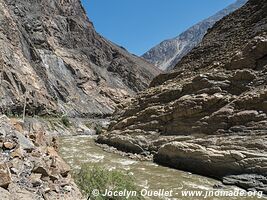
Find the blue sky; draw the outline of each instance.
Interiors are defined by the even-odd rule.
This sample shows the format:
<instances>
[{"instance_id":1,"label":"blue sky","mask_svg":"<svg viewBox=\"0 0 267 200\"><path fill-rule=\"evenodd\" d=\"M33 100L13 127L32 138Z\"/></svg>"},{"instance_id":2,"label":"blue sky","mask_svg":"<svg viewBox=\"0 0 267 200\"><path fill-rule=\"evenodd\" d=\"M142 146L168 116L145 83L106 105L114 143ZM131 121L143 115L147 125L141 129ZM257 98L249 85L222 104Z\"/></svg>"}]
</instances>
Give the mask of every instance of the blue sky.
<instances>
[{"instance_id":1,"label":"blue sky","mask_svg":"<svg viewBox=\"0 0 267 200\"><path fill-rule=\"evenodd\" d=\"M96 31L106 38L117 44L122 46L132 53L137 55L141 55L154 46L164 40L174 37L196 23L214 14L218 11L224 8L236 0L81 0L84 6L90 19L94 24Z\"/></svg>"}]
</instances>

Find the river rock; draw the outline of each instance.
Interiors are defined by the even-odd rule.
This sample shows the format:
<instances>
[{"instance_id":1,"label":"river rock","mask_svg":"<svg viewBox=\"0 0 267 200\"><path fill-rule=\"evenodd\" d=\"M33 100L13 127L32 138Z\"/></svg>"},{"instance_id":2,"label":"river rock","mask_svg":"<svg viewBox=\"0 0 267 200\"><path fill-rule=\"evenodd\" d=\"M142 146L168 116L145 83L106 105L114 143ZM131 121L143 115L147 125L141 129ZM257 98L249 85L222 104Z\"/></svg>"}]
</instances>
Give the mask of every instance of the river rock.
<instances>
[{"instance_id":1,"label":"river rock","mask_svg":"<svg viewBox=\"0 0 267 200\"><path fill-rule=\"evenodd\" d=\"M172 142L162 146L158 151L154 158L156 162L161 163L166 165L170 165L175 168L187 170L204 175L209 176L220 178L232 174L240 174L248 172L256 172L263 175L266 171L267 160L265 154L255 153L254 154L246 152L231 149L227 150L226 148L222 149L202 146L198 144L193 143L179 142Z\"/></svg>"},{"instance_id":2,"label":"river rock","mask_svg":"<svg viewBox=\"0 0 267 200\"><path fill-rule=\"evenodd\" d=\"M267 193L267 177L255 174L244 174L240 175L233 175L227 176L223 178L223 183L227 185L236 185L240 187L245 188L249 190L257 190L262 191L265 193Z\"/></svg>"}]
</instances>

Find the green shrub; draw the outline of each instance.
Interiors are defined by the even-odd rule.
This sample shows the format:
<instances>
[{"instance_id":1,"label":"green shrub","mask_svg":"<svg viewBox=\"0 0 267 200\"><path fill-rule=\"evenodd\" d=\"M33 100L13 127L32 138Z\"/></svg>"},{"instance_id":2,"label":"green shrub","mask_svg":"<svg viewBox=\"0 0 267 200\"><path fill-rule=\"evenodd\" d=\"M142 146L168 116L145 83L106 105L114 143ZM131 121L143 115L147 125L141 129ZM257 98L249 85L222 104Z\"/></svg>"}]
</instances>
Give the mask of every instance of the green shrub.
<instances>
[{"instance_id":1,"label":"green shrub","mask_svg":"<svg viewBox=\"0 0 267 200\"><path fill-rule=\"evenodd\" d=\"M85 125L87 128L92 129L93 125L92 122L86 122Z\"/></svg>"},{"instance_id":2,"label":"green shrub","mask_svg":"<svg viewBox=\"0 0 267 200\"><path fill-rule=\"evenodd\" d=\"M100 135L102 133L103 129L101 125L97 123L91 122L87 122L86 121L85 126L90 129L94 129L97 135Z\"/></svg>"},{"instance_id":3,"label":"green shrub","mask_svg":"<svg viewBox=\"0 0 267 200\"><path fill-rule=\"evenodd\" d=\"M95 196L91 193L97 189L99 192L99 194L105 194L106 189L114 191L137 191L137 195L127 199L134 200L140 200L144 198L140 194L140 189L135 183L133 176L129 175L117 170L110 171L102 167L93 166L93 167L88 164L84 164L81 168L74 173L74 178L76 183L83 193L85 195L92 200L123 200L127 198L123 196L121 197L117 196L109 197L101 195Z\"/></svg>"},{"instance_id":4,"label":"green shrub","mask_svg":"<svg viewBox=\"0 0 267 200\"><path fill-rule=\"evenodd\" d=\"M62 116L61 120L63 124L67 127L70 127L71 125L71 124L67 116Z\"/></svg>"},{"instance_id":5,"label":"green shrub","mask_svg":"<svg viewBox=\"0 0 267 200\"><path fill-rule=\"evenodd\" d=\"M97 124L96 123L95 130L97 135L100 135L101 134L103 130L101 125Z\"/></svg>"}]
</instances>

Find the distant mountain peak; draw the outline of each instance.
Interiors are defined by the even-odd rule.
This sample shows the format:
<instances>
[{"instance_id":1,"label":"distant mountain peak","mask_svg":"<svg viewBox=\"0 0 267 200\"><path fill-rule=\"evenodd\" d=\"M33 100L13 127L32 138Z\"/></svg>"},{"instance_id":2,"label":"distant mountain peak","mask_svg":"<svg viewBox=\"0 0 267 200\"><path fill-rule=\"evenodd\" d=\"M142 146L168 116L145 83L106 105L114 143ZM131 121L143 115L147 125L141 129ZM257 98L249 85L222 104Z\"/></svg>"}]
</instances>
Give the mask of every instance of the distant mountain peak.
<instances>
[{"instance_id":1,"label":"distant mountain peak","mask_svg":"<svg viewBox=\"0 0 267 200\"><path fill-rule=\"evenodd\" d=\"M142 57L151 63L155 64L157 66L162 70L166 70L167 71L173 69L176 64L188 53L196 46L199 44L209 28L211 28L214 24L225 16L231 13L245 4L248 0L237 0L236 2L228 6L224 9L218 12L214 15L194 25L182 33L178 36L174 38L165 40L145 53Z\"/></svg>"}]
</instances>

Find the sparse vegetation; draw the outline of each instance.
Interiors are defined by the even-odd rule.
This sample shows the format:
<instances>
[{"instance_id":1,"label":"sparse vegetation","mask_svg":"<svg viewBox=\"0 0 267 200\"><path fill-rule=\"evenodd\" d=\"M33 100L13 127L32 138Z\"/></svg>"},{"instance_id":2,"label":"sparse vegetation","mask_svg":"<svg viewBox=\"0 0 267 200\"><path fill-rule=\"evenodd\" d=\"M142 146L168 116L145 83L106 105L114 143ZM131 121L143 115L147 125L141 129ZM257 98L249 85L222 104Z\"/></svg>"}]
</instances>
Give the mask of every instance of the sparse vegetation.
<instances>
[{"instance_id":1,"label":"sparse vegetation","mask_svg":"<svg viewBox=\"0 0 267 200\"><path fill-rule=\"evenodd\" d=\"M101 134L103 131L103 127L97 122L86 122L85 125L87 128L95 130L95 131L97 135Z\"/></svg>"},{"instance_id":2,"label":"sparse vegetation","mask_svg":"<svg viewBox=\"0 0 267 200\"><path fill-rule=\"evenodd\" d=\"M97 200L122 200L126 197L120 197L116 196L108 197L101 195L95 196L92 194L94 190L98 190L100 194L105 194L105 190L107 189L110 191L124 191L122 190L131 191L137 191L137 195L129 198L129 199L134 200L138 200L143 199L140 194L140 190L138 186L136 186L135 181L133 176L126 174L121 171L115 170L110 171L102 167L95 166L93 167L88 164L84 164L81 168L74 173L74 178L76 183L79 187L83 193L88 199Z\"/></svg>"},{"instance_id":3,"label":"sparse vegetation","mask_svg":"<svg viewBox=\"0 0 267 200\"><path fill-rule=\"evenodd\" d=\"M93 125L92 122L86 122L85 125L87 128L92 129Z\"/></svg>"},{"instance_id":4,"label":"sparse vegetation","mask_svg":"<svg viewBox=\"0 0 267 200\"><path fill-rule=\"evenodd\" d=\"M71 122L69 120L67 116L62 116L61 120L62 122L66 127L70 127L71 126Z\"/></svg>"},{"instance_id":5,"label":"sparse vegetation","mask_svg":"<svg viewBox=\"0 0 267 200\"><path fill-rule=\"evenodd\" d=\"M101 125L97 124L96 123L95 130L97 135L100 135L102 133L103 129Z\"/></svg>"}]
</instances>

